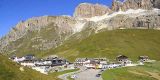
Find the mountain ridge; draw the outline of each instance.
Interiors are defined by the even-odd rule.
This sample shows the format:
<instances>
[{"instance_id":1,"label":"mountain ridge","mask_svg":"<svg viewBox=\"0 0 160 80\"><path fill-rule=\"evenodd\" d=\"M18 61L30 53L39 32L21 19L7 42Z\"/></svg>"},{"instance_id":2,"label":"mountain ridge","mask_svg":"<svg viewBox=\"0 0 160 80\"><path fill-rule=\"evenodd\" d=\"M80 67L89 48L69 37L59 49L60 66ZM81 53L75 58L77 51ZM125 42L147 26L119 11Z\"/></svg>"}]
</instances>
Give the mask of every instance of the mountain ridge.
<instances>
[{"instance_id":1,"label":"mountain ridge","mask_svg":"<svg viewBox=\"0 0 160 80\"><path fill-rule=\"evenodd\" d=\"M28 19L29 20L19 22L15 27L13 27L11 31L5 36L0 39L0 53L3 53L11 55L12 54L16 54L24 53L26 54L30 52L41 53L42 53L50 49L53 49L58 47L62 45L69 39L74 36L76 38L82 40L85 38L89 37L91 35L104 31L119 29L157 29L157 31L160 27L160 22L159 24L160 18L160 10L155 8L153 5L149 4L149 6L151 5L153 9L147 8L148 9L138 8L140 7L136 8L129 7L129 10L127 7L127 11L123 10L121 6L117 6L118 4L114 4L114 2L119 2L120 1L114 0L113 3L112 9L109 8L105 6L98 4L81 3L75 10L75 13L77 13L74 17L66 16L48 16L36 17ZM122 3L124 3L128 5L131 0L127 0ZM144 4L150 3L151 0L147 0ZM116 5L116 9L118 7L118 9L114 11L113 8ZM22 52L21 49L25 49ZM134 6L134 2L130 4L133 4ZM86 8L88 12L85 11ZM145 0L141 0L142 2Z\"/></svg>"}]
</instances>

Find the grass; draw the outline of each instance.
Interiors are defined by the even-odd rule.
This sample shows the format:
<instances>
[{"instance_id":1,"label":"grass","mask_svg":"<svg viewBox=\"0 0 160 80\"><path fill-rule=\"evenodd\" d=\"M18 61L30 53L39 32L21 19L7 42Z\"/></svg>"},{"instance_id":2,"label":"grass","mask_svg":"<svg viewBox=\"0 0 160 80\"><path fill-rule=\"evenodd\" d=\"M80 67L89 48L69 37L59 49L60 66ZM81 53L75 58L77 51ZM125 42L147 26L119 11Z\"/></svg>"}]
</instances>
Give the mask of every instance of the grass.
<instances>
[{"instance_id":1,"label":"grass","mask_svg":"<svg viewBox=\"0 0 160 80\"><path fill-rule=\"evenodd\" d=\"M100 32L96 34L91 34L93 35L89 36L89 32L85 31L83 31L72 36L69 40L65 41L62 45L57 47L58 48L50 48L52 49L41 51L43 50L39 50L32 48L32 45L37 45L41 43L40 41L36 42L32 41L30 41L31 39L37 36L41 36L43 40L44 39L49 40L54 40L58 39L57 41L59 41L59 39L55 30L56 29L52 27L54 26L48 26L48 28L46 29L42 29L41 31L37 32L32 32L23 38L20 39L15 42L11 43L11 47L16 49L16 51L15 53L20 56L22 56L26 54L34 54L39 57L42 57L50 55L58 55L69 60L73 62L76 58L81 57L105 57L111 60L114 60L116 56L122 54L127 56L131 59L135 61L137 60L138 56L145 55L149 56L151 59L160 60L160 48L159 50L160 44L160 32L159 30L155 30L149 29L150 30L134 29L118 30L106 31ZM60 42L57 42L57 44L60 44ZM16 46L18 45L22 46L20 47Z\"/></svg>"},{"instance_id":2,"label":"grass","mask_svg":"<svg viewBox=\"0 0 160 80\"><path fill-rule=\"evenodd\" d=\"M160 72L160 62L155 62L157 63L150 64L146 64L143 66L131 67L125 68L113 69L105 71L102 75L103 79L106 80L158 80L150 75L152 74L146 73L149 72L155 73L159 74ZM132 72L136 72L137 73L132 73Z\"/></svg>"},{"instance_id":3,"label":"grass","mask_svg":"<svg viewBox=\"0 0 160 80\"><path fill-rule=\"evenodd\" d=\"M149 29L150 30L134 29L118 30L106 31L100 32L96 34L92 34L90 37L87 31L83 31L72 36L69 40L65 41L62 45L57 47L58 48L53 48L48 50L40 51L42 50L37 50L33 48L32 49L32 45L37 45L42 42L35 42L29 41L36 36L40 36L45 39L50 40L59 39L57 35L53 26L48 26L47 30L45 29L43 29L39 32L32 32L28 35L23 38L18 40L15 42L11 43L11 46L12 44L16 50L16 52L15 53L20 56L22 56L26 54L34 54L39 57L42 57L50 55L57 55L64 58L68 59L68 60L73 62L76 58L81 57L105 57L111 60L114 60L116 56L122 54L127 56L131 59L135 61L137 60L138 56L145 55L149 56L151 59L160 60L160 48L159 50L160 44L160 32L159 30L155 30ZM21 45L21 47L17 47L17 45ZM60 44L58 41L57 44ZM53 33L53 37L52 35Z\"/></svg>"},{"instance_id":4,"label":"grass","mask_svg":"<svg viewBox=\"0 0 160 80\"><path fill-rule=\"evenodd\" d=\"M75 79L71 78L71 76L68 76L67 79L69 80L73 80Z\"/></svg>"},{"instance_id":5,"label":"grass","mask_svg":"<svg viewBox=\"0 0 160 80\"><path fill-rule=\"evenodd\" d=\"M156 30L141 30L135 29L130 30L130 29L128 30L120 30L106 31L95 34L81 40L82 39L74 39L72 38L59 47L58 47L55 49L48 50L48 51L44 53L47 55L56 54L60 56L64 57L70 60L70 61L74 61L76 57L104 57L114 60L116 56L122 54L127 56L133 60L137 60L138 56L142 55L146 55L150 57L151 59L160 60L160 48L159 50L160 44L160 31Z\"/></svg>"},{"instance_id":6,"label":"grass","mask_svg":"<svg viewBox=\"0 0 160 80\"><path fill-rule=\"evenodd\" d=\"M86 37L88 36L81 38L80 36L78 39L77 35L83 36L85 34L81 33L78 33L72 36L69 40L65 41L62 45L56 48L51 49L44 51L39 51L31 48L31 47L33 43L29 41L31 37L32 38L37 35L37 32L31 34L22 39L19 40L15 43L11 43L14 45L19 45L19 43L23 43L22 47L17 48L17 54L21 56L30 53L36 54L36 56L42 57L55 54L67 59L71 61L73 61L78 57L105 57L111 60L114 60L116 56L122 54L127 56L131 59L135 61L137 60L138 56L142 55L146 55L150 57L151 59L160 60L160 35L160 31L151 29L149 30L127 29L129 30L119 30L105 31L95 34L90 35L92 36ZM64 72L49 74L48 76L46 75L41 74L38 72L26 68L24 72L21 72L19 69L20 66L7 60L8 59L0 55L0 80L52 80L57 80L56 76L63 73ZM122 68L113 70L109 70L107 71L103 74L103 78L106 80L154 80L156 79L149 76L145 76L134 74L128 71L135 71L140 73L147 74L149 74L144 71L156 72L160 72L160 63L156 63L158 64L146 64L146 66L142 66L126 68ZM44 34L38 34L45 38L49 37L52 35L47 36L47 32L42 33ZM56 37L51 36L55 39ZM52 32L55 30L51 31L53 30L49 31ZM34 43L37 44L39 43Z\"/></svg>"},{"instance_id":7,"label":"grass","mask_svg":"<svg viewBox=\"0 0 160 80\"><path fill-rule=\"evenodd\" d=\"M53 48L58 45L61 44L61 41L64 40L65 36L69 33L59 35L58 31L56 30L57 28L57 26L53 26L56 24L52 23L39 30L31 31L28 30L28 31L27 35L26 35L19 39L15 41L11 42L10 42L9 46L12 48L6 48L8 49L6 53L6 54L13 55L11 54L16 54L18 56L23 56L27 54L34 54L38 56L43 56L44 52L44 50L40 50L45 48L48 49L45 47L46 45L48 46L46 47L50 46L54 47ZM48 42L52 42L56 44L48 45L47 44L46 41ZM16 50L13 52L11 51ZM61 36L62 38L59 37ZM34 49L33 47L34 45ZM53 42L54 41L56 42Z\"/></svg>"}]
</instances>

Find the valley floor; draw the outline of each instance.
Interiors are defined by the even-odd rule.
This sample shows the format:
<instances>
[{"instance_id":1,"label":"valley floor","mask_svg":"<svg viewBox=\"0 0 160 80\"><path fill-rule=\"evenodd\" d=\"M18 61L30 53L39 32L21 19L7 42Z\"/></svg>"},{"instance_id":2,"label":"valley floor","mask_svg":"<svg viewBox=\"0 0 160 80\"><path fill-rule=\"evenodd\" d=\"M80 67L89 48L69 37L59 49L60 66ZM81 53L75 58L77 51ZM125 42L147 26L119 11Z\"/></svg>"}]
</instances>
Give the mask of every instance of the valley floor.
<instances>
[{"instance_id":1,"label":"valley floor","mask_svg":"<svg viewBox=\"0 0 160 80\"><path fill-rule=\"evenodd\" d=\"M76 75L76 79L75 80L108 80L160 80L160 61L159 61L152 63L145 63L145 65L132 67L126 67L114 69L110 69L103 72L101 77L96 77L100 70L88 69L90 70L85 70L81 72L76 73L74 73L78 71L76 70L70 70L62 72L53 73L47 74L49 75L40 74L40 73L27 68L26 67L24 71L20 71L19 69L20 65L17 64L10 61L6 58L5 57L0 55L0 80L59 80L59 75L69 74L72 73L71 75L67 75L67 79L69 76Z\"/></svg>"},{"instance_id":2,"label":"valley floor","mask_svg":"<svg viewBox=\"0 0 160 80\"><path fill-rule=\"evenodd\" d=\"M77 77L73 80L156 80L160 80L160 62L155 62L153 63L146 63L146 64L141 66L127 67L112 69L107 70L103 72L101 77L96 77L96 75L101 71L99 70L91 69L85 70L81 72L73 74L72 75L77 75L75 76ZM69 76L70 75L66 76L68 77L72 76L71 75ZM69 79L70 80L72 80L74 79L69 78ZM65 79L63 80L69 80Z\"/></svg>"}]
</instances>

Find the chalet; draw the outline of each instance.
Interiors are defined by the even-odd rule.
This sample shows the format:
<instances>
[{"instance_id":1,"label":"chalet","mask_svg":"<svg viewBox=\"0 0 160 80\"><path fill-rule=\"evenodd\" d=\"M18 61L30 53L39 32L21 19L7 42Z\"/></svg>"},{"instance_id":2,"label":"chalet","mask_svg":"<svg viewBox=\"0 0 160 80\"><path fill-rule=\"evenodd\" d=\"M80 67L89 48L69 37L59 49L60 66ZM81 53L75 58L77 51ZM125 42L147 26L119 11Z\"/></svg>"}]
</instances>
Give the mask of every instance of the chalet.
<instances>
[{"instance_id":1,"label":"chalet","mask_svg":"<svg viewBox=\"0 0 160 80\"><path fill-rule=\"evenodd\" d=\"M35 66L41 65L45 64L43 63L44 61L44 59L38 59L34 61Z\"/></svg>"},{"instance_id":2,"label":"chalet","mask_svg":"<svg viewBox=\"0 0 160 80\"><path fill-rule=\"evenodd\" d=\"M119 57L118 55L116 59L121 65L126 66L132 64L132 61L129 60L127 56L123 55L119 55Z\"/></svg>"},{"instance_id":3,"label":"chalet","mask_svg":"<svg viewBox=\"0 0 160 80\"><path fill-rule=\"evenodd\" d=\"M61 66L67 63L67 61L62 59L57 58L55 59L49 60L47 61L51 61L52 65L51 63L51 66Z\"/></svg>"},{"instance_id":4,"label":"chalet","mask_svg":"<svg viewBox=\"0 0 160 80\"><path fill-rule=\"evenodd\" d=\"M87 58L77 58L75 61L74 65L77 67L85 65L83 64L87 62L85 61L89 61L88 60Z\"/></svg>"},{"instance_id":5,"label":"chalet","mask_svg":"<svg viewBox=\"0 0 160 80\"><path fill-rule=\"evenodd\" d=\"M31 67L35 66L34 62L36 61L34 60L29 60L25 59L25 60L19 62L20 64L24 66Z\"/></svg>"},{"instance_id":6,"label":"chalet","mask_svg":"<svg viewBox=\"0 0 160 80\"><path fill-rule=\"evenodd\" d=\"M74 64L76 66L74 67L79 67L83 66L87 68L103 68L103 65L107 64L106 58L77 58Z\"/></svg>"},{"instance_id":7,"label":"chalet","mask_svg":"<svg viewBox=\"0 0 160 80\"><path fill-rule=\"evenodd\" d=\"M18 63L25 60L25 57L15 57L13 60L13 61Z\"/></svg>"},{"instance_id":8,"label":"chalet","mask_svg":"<svg viewBox=\"0 0 160 80\"><path fill-rule=\"evenodd\" d=\"M26 60L31 60L35 59L35 55L31 54L27 54L25 57Z\"/></svg>"},{"instance_id":9,"label":"chalet","mask_svg":"<svg viewBox=\"0 0 160 80\"><path fill-rule=\"evenodd\" d=\"M48 58L40 61L36 61L35 64L37 66L51 66L52 67L57 66L61 66L68 63L66 62L68 61L58 58Z\"/></svg>"},{"instance_id":10,"label":"chalet","mask_svg":"<svg viewBox=\"0 0 160 80\"><path fill-rule=\"evenodd\" d=\"M88 68L98 68L100 63L100 61L92 59L88 59L85 63L84 61L84 66Z\"/></svg>"},{"instance_id":11,"label":"chalet","mask_svg":"<svg viewBox=\"0 0 160 80\"><path fill-rule=\"evenodd\" d=\"M41 66L39 67L35 66L31 68L33 69L40 72L44 74L47 74L49 72L50 68L51 67Z\"/></svg>"},{"instance_id":12,"label":"chalet","mask_svg":"<svg viewBox=\"0 0 160 80\"><path fill-rule=\"evenodd\" d=\"M30 54L27 55L23 57L19 57L13 56L8 59L10 59L22 65L22 66L26 66L33 69L41 72L42 73L47 74L48 72L49 71L53 68L57 67L61 67L68 66L69 62L67 60L56 57L50 56L48 58L44 59L36 59L36 57L34 55ZM72 68L74 67L70 66L68 67Z\"/></svg>"},{"instance_id":13,"label":"chalet","mask_svg":"<svg viewBox=\"0 0 160 80\"><path fill-rule=\"evenodd\" d=\"M34 62L36 61L35 56L31 54L29 54L21 58L16 59L15 57L15 59L17 62L24 66L31 67L35 66Z\"/></svg>"},{"instance_id":14,"label":"chalet","mask_svg":"<svg viewBox=\"0 0 160 80\"><path fill-rule=\"evenodd\" d=\"M145 62L149 61L149 57L147 56L139 56L139 58L138 58L140 62Z\"/></svg>"},{"instance_id":15,"label":"chalet","mask_svg":"<svg viewBox=\"0 0 160 80\"><path fill-rule=\"evenodd\" d=\"M8 59L13 60L17 57L14 55L13 55Z\"/></svg>"},{"instance_id":16,"label":"chalet","mask_svg":"<svg viewBox=\"0 0 160 80\"><path fill-rule=\"evenodd\" d=\"M116 60L119 62L124 62L128 60L128 57L123 55L118 55L120 56L117 56Z\"/></svg>"},{"instance_id":17,"label":"chalet","mask_svg":"<svg viewBox=\"0 0 160 80\"><path fill-rule=\"evenodd\" d=\"M117 63L109 63L111 64L107 65L108 70L109 69L121 67L121 64Z\"/></svg>"}]
</instances>

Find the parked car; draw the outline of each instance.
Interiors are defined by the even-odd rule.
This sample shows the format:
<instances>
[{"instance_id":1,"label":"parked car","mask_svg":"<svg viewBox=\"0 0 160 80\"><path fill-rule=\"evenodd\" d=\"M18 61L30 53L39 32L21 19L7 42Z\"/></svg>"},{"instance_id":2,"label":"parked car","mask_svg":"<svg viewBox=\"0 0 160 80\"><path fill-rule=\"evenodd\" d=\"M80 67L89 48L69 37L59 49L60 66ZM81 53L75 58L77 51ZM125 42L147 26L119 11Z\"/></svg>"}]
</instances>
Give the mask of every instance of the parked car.
<instances>
[{"instance_id":1,"label":"parked car","mask_svg":"<svg viewBox=\"0 0 160 80\"><path fill-rule=\"evenodd\" d=\"M76 75L72 75L71 78L74 79L78 77Z\"/></svg>"},{"instance_id":2,"label":"parked car","mask_svg":"<svg viewBox=\"0 0 160 80\"><path fill-rule=\"evenodd\" d=\"M100 77L101 75L102 74L97 74L96 77Z\"/></svg>"},{"instance_id":3,"label":"parked car","mask_svg":"<svg viewBox=\"0 0 160 80\"><path fill-rule=\"evenodd\" d=\"M105 69L101 69L101 72L105 71Z\"/></svg>"}]
</instances>

